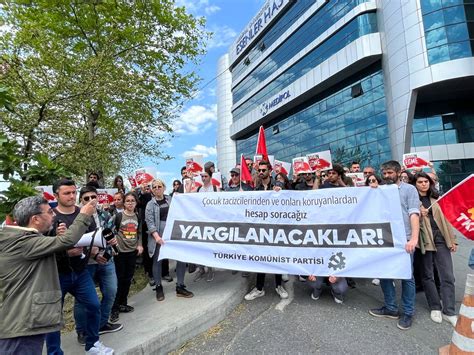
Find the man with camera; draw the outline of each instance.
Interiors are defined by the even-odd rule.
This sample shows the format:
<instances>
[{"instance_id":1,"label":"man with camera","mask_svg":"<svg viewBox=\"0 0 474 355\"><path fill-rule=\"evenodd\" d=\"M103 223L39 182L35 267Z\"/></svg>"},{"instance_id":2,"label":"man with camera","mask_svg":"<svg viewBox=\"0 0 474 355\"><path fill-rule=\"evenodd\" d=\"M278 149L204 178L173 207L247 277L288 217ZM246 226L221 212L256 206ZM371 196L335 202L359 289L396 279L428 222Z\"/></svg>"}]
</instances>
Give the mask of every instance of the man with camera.
<instances>
[{"instance_id":1,"label":"man with camera","mask_svg":"<svg viewBox=\"0 0 474 355\"><path fill-rule=\"evenodd\" d=\"M93 280L97 280L102 296L100 304L100 320L99 335L119 331L123 329L123 325L116 323L114 324L109 322L109 318L116 294L117 290L117 279L113 257L112 245L116 245L117 241L112 234L112 239L108 242L109 246L105 249L100 249L94 246L91 250L87 266L87 270ZM85 345L86 311L85 307L76 300L74 307L74 316L76 325L77 339L81 345ZM108 212L100 208L96 208L91 225L92 229L101 228L104 230L109 230L111 234L112 218ZM98 196L96 188L89 183L79 191L79 200L81 205L85 205L91 200L97 200Z\"/></svg>"}]
</instances>

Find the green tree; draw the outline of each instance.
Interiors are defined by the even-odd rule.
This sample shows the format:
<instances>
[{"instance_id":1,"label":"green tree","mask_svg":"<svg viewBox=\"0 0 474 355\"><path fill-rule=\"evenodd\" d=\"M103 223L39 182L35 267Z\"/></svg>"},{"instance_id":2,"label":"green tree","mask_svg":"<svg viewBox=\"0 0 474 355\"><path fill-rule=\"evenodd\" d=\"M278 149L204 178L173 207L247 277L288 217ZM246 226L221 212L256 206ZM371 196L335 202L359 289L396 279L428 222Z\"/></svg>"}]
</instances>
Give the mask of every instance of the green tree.
<instances>
[{"instance_id":1,"label":"green tree","mask_svg":"<svg viewBox=\"0 0 474 355\"><path fill-rule=\"evenodd\" d=\"M209 34L205 32L203 20L186 13L184 8L176 8L173 0L139 1L86 0L41 0L36 1L12 0L3 4L0 19L11 30L0 37L0 80L10 88L15 101L15 111L2 113L0 125L4 132L21 145L21 155L25 161L36 153L44 153L76 174L82 174L87 170L100 170L109 175L126 166L131 166L143 156L151 157L157 162L164 157L160 147L172 131L171 123L182 104L195 90L199 79L189 68L198 63Z\"/></svg>"},{"instance_id":2,"label":"green tree","mask_svg":"<svg viewBox=\"0 0 474 355\"><path fill-rule=\"evenodd\" d=\"M17 202L26 197L38 194L34 186L43 185L50 185L57 179L70 175L64 168L55 162L51 161L47 156L37 153L27 160L23 159L20 153L22 148L16 141L7 139L6 136L0 133L0 172L2 179L10 182L7 191L0 191L0 223L8 215L12 212L13 208ZM24 168L25 165L29 167L26 171Z\"/></svg>"}]
</instances>

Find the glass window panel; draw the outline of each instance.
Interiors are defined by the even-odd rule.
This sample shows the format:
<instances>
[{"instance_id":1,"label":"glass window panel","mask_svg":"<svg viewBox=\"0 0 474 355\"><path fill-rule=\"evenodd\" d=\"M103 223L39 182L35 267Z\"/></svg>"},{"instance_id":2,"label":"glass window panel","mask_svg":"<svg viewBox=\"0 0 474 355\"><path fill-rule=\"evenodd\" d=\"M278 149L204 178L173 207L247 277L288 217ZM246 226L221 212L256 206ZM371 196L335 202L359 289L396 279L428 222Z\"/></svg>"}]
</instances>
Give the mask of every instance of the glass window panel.
<instances>
[{"instance_id":1,"label":"glass window panel","mask_svg":"<svg viewBox=\"0 0 474 355\"><path fill-rule=\"evenodd\" d=\"M423 15L423 20L425 31L428 31L444 26L444 19L443 12L441 11L437 11L424 16Z\"/></svg>"},{"instance_id":2,"label":"glass window panel","mask_svg":"<svg viewBox=\"0 0 474 355\"><path fill-rule=\"evenodd\" d=\"M449 60L449 49L447 45L443 45L445 46L435 47L437 48L428 49L428 55L429 61L431 64L435 64L441 62Z\"/></svg>"},{"instance_id":3,"label":"glass window panel","mask_svg":"<svg viewBox=\"0 0 474 355\"><path fill-rule=\"evenodd\" d=\"M449 49L450 59L452 60L460 58L472 57L472 52L470 46L470 42L466 41L464 42L453 43L449 44Z\"/></svg>"},{"instance_id":4,"label":"glass window panel","mask_svg":"<svg viewBox=\"0 0 474 355\"><path fill-rule=\"evenodd\" d=\"M454 144L458 143L456 132L456 130L452 129L454 130L446 130L444 131L445 139L445 143L448 144Z\"/></svg>"},{"instance_id":5,"label":"glass window panel","mask_svg":"<svg viewBox=\"0 0 474 355\"><path fill-rule=\"evenodd\" d=\"M440 1L438 0L422 0L420 1L421 5L423 14L431 12L440 9L442 5Z\"/></svg>"},{"instance_id":6,"label":"glass window panel","mask_svg":"<svg viewBox=\"0 0 474 355\"><path fill-rule=\"evenodd\" d=\"M433 48L447 43L447 37L445 27L440 27L440 28L426 32L426 36L427 48Z\"/></svg>"},{"instance_id":7,"label":"glass window panel","mask_svg":"<svg viewBox=\"0 0 474 355\"><path fill-rule=\"evenodd\" d=\"M464 11L464 6L455 6L453 7L444 8L443 10L444 16L444 21L446 25L453 24L466 21L465 20Z\"/></svg>"},{"instance_id":8,"label":"glass window panel","mask_svg":"<svg viewBox=\"0 0 474 355\"><path fill-rule=\"evenodd\" d=\"M386 111L385 106L385 99L383 98L376 100L373 105L374 105L374 111L375 113L384 112Z\"/></svg>"},{"instance_id":9,"label":"glass window panel","mask_svg":"<svg viewBox=\"0 0 474 355\"><path fill-rule=\"evenodd\" d=\"M444 136L443 132L439 131L434 131L436 132L429 132L429 139L430 145L441 145L445 144Z\"/></svg>"},{"instance_id":10,"label":"glass window panel","mask_svg":"<svg viewBox=\"0 0 474 355\"><path fill-rule=\"evenodd\" d=\"M375 116L375 121L377 126L386 125L387 123L387 118L385 112L384 113L380 113L376 115Z\"/></svg>"},{"instance_id":11,"label":"glass window panel","mask_svg":"<svg viewBox=\"0 0 474 355\"><path fill-rule=\"evenodd\" d=\"M433 117L429 117L427 120L427 125L428 131L442 130L443 128L442 116L434 116Z\"/></svg>"},{"instance_id":12,"label":"glass window panel","mask_svg":"<svg viewBox=\"0 0 474 355\"><path fill-rule=\"evenodd\" d=\"M369 143L377 140L377 133L375 129L368 129L370 130L366 131L366 139L367 143Z\"/></svg>"},{"instance_id":13,"label":"glass window panel","mask_svg":"<svg viewBox=\"0 0 474 355\"><path fill-rule=\"evenodd\" d=\"M413 132L422 132L427 131L426 120L425 118L421 119L414 119L413 122L413 129L412 127Z\"/></svg>"},{"instance_id":14,"label":"glass window panel","mask_svg":"<svg viewBox=\"0 0 474 355\"><path fill-rule=\"evenodd\" d=\"M446 27L446 31L447 37L449 42L455 42L464 41L469 39L469 35L467 29L466 23L462 23L458 24L449 26Z\"/></svg>"},{"instance_id":15,"label":"glass window panel","mask_svg":"<svg viewBox=\"0 0 474 355\"><path fill-rule=\"evenodd\" d=\"M474 5L466 4L465 7L465 12L466 20L469 21L474 21Z\"/></svg>"},{"instance_id":16,"label":"glass window panel","mask_svg":"<svg viewBox=\"0 0 474 355\"><path fill-rule=\"evenodd\" d=\"M442 0L442 6L444 7L448 7L450 6L463 4L463 0Z\"/></svg>"},{"instance_id":17,"label":"glass window panel","mask_svg":"<svg viewBox=\"0 0 474 355\"><path fill-rule=\"evenodd\" d=\"M387 126L381 126L376 129L377 133L377 136L379 140L383 139L387 137L388 137L388 130Z\"/></svg>"},{"instance_id":18,"label":"glass window panel","mask_svg":"<svg viewBox=\"0 0 474 355\"><path fill-rule=\"evenodd\" d=\"M421 133L415 133L413 134L414 138L414 145L417 147L425 146L429 146L428 134L425 132Z\"/></svg>"}]
</instances>

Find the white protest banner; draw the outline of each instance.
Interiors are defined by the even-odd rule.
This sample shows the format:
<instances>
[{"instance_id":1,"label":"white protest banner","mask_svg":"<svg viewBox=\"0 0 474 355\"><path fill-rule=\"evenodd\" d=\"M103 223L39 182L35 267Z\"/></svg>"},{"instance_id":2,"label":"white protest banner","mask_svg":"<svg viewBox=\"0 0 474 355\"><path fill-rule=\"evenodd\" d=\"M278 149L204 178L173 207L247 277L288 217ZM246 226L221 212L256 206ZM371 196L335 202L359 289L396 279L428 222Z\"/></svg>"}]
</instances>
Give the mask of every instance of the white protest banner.
<instances>
[{"instance_id":1,"label":"white protest banner","mask_svg":"<svg viewBox=\"0 0 474 355\"><path fill-rule=\"evenodd\" d=\"M327 170L332 169L332 161L331 154L329 150L328 150L320 152L314 153L312 153L307 155L309 164L312 171L321 170Z\"/></svg>"},{"instance_id":2,"label":"white protest banner","mask_svg":"<svg viewBox=\"0 0 474 355\"><path fill-rule=\"evenodd\" d=\"M365 179L363 173L346 173L345 175L352 179L354 186L359 187L365 186Z\"/></svg>"},{"instance_id":3,"label":"white protest banner","mask_svg":"<svg viewBox=\"0 0 474 355\"><path fill-rule=\"evenodd\" d=\"M181 194L173 198L163 236L165 243L160 252L159 259L171 259L203 265L244 271L265 273L326 276L331 275L371 278L383 278L406 279L411 277L411 260L405 249L406 239L397 185L388 185L377 188L341 188L304 191L260 191L192 194Z\"/></svg>"},{"instance_id":4,"label":"white protest banner","mask_svg":"<svg viewBox=\"0 0 474 355\"><path fill-rule=\"evenodd\" d=\"M254 156L254 164L257 166L263 159L263 155L259 154L258 154ZM273 167L275 160L275 159L274 155L268 155L268 161L272 167Z\"/></svg>"},{"instance_id":5,"label":"white protest banner","mask_svg":"<svg viewBox=\"0 0 474 355\"><path fill-rule=\"evenodd\" d=\"M291 168L291 163L280 161L275 159L274 161L273 170L276 173L274 174L282 173L286 175L289 175Z\"/></svg>"},{"instance_id":6,"label":"white protest banner","mask_svg":"<svg viewBox=\"0 0 474 355\"><path fill-rule=\"evenodd\" d=\"M105 249L107 245L105 240L102 236L102 228L99 228L95 231L84 234L75 246L76 247L89 247L93 238L94 238L93 245L94 246Z\"/></svg>"},{"instance_id":7,"label":"white protest banner","mask_svg":"<svg viewBox=\"0 0 474 355\"><path fill-rule=\"evenodd\" d=\"M311 173L311 169L309 165L307 157L296 157L298 158L293 158L292 162L293 164L293 175L297 175L303 173Z\"/></svg>"},{"instance_id":8,"label":"white protest banner","mask_svg":"<svg viewBox=\"0 0 474 355\"><path fill-rule=\"evenodd\" d=\"M403 154L403 165L408 169L429 167L430 158L429 157L429 152L427 151L422 151L424 152L419 152L413 153Z\"/></svg>"},{"instance_id":9,"label":"white protest banner","mask_svg":"<svg viewBox=\"0 0 474 355\"><path fill-rule=\"evenodd\" d=\"M191 156L186 159L186 170L190 172L195 176L200 174L200 173L204 171L204 165L203 160L204 162L204 156L202 155L193 155L195 156Z\"/></svg>"},{"instance_id":10,"label":"white protest banner","mask_svg":"<svg viewBox=\"0 0 474 355\"><path fill-rule=\"evenodd\" d=\"M116 188L111 188L109 189L97 189L98 203L99 204L104 204L109 203L109 204L113 203L114 199L114 195L118 192L118 189Z\"/></svg>"}]
</instances>

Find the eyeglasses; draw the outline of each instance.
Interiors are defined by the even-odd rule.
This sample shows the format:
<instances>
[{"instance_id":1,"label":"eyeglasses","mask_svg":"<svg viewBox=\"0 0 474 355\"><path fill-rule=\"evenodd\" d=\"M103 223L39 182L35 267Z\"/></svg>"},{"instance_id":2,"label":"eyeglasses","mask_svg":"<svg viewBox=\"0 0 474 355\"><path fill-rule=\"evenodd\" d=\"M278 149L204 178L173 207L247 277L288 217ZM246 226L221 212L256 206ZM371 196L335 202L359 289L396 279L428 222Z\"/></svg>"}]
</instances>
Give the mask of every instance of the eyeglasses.
<instances>
[{"instance_id":1,"label":"eyeglasses","mask_svg":"<svg viewBox=\"0 0 474 355\"><path fill-rule=\"evenodd\" d=\"M92 195L94 196L83 196L82 199L87 202L91 200L92 198L92 200L97 199L97 195Z\"/></svg>"},{"instance_id":2,"label":"eyeglasses","mask_svg":"<svg viewBox=\"0 0 474 355\"><path fill-rule=\"evenodd\" d=\"M375 183L378 181L375 179L369 179L369 181L368 179L369 183Z\"/></svg>"},{"instance_id":3,"label":"eyeglasses","mask_svg":"<svg viewBox=\"0 0 474 355\"><path fill-rule=\"evenodd\" d=\"M37 215L44 214L55 215L54 211L52 210L54 209L49 209L49 210L45 212L41 212L34 214Z\"/></svg>"},{"instance_id":4,"label":"eyeglasses","mask_svg":"<svg viewBox=\"0 0 474 355\"><path fill-rule=\"evenodd\" d=\"M235 177L239 176L239 174L234 173L230 174L232 176L230 177Z\"/></svg>"},{"instance_id":5,"label":"eyeglasses","mask_svg":"<svg viewBox=\"0 0 474 355\"><path fill-rule=\"evenodd\" d=\"M258 172L265 172L269 169L258 169Z\"/></svg>"}]
</instances>

